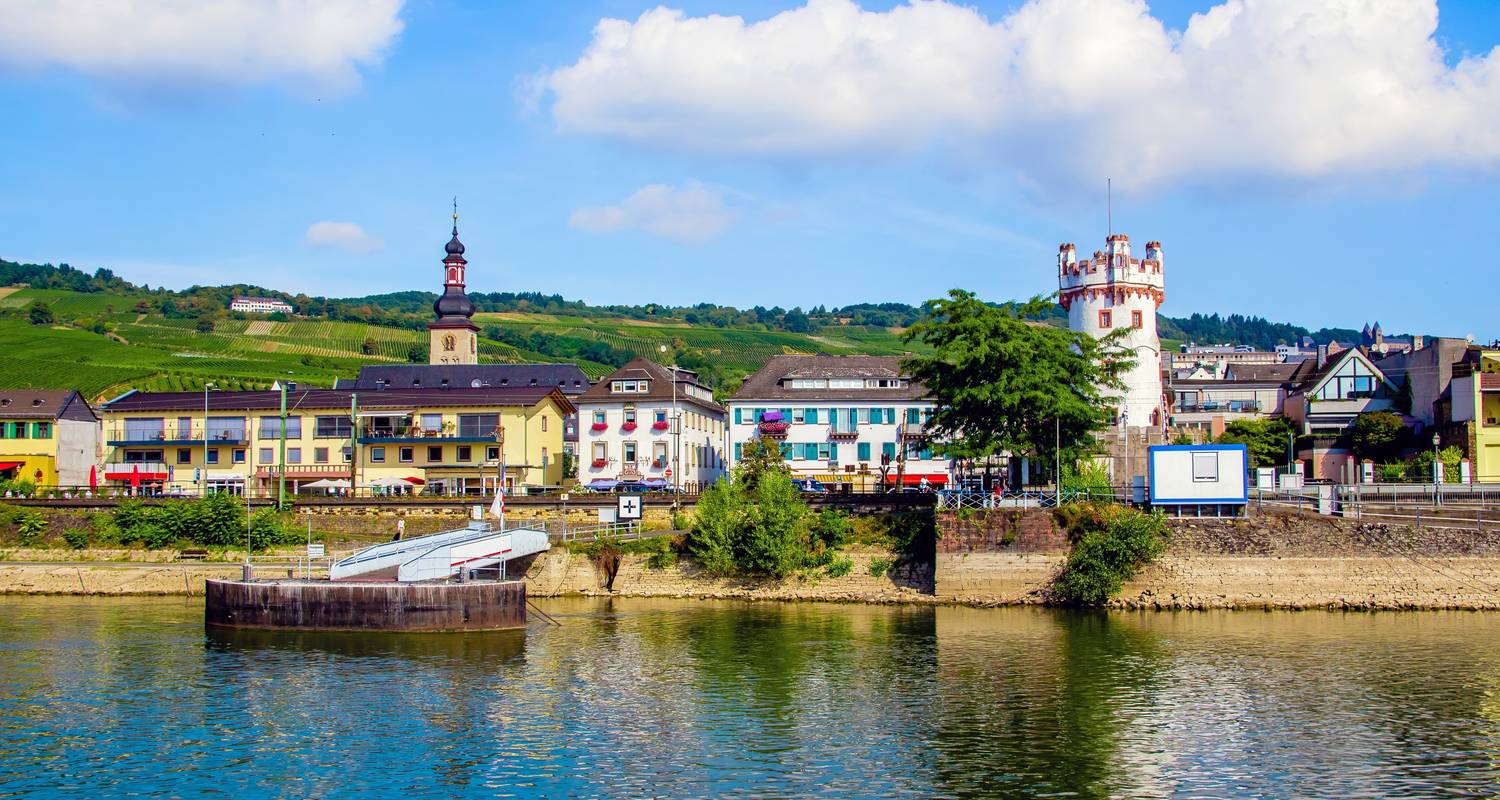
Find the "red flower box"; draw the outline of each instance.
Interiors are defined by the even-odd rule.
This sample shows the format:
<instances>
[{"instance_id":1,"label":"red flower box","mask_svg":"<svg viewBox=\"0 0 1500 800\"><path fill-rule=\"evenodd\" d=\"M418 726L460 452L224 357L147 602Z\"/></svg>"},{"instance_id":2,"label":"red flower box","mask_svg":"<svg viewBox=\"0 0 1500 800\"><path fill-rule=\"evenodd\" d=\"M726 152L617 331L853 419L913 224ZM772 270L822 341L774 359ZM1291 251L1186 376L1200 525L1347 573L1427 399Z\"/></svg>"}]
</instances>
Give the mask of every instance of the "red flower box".
<instances>
[{"instance_id":1,"label":"red flower box","mask_svg":"<svg viewBox=\"0 0 1500 800\"><path fill-rule=\"evenodd\" d=\"M596 422L591 425L591 431L598 432L606 430L608 426L607 423L600 422Z\"/></svg>"},{"instance_id":2,"label":"red flower box","mask_svg":"<svg viewBox=\"0 0 1500 800\"><path fill-rule=\"evenodd\" d=\"M608 459L596 459L592 461L592 468L602 468L608 465Z\"/></svg>"},{"instance_id":3,"label":"red flower box","mask_svg":"<svg viewBox=\"0 0 1500 800\"><path fill-rule=\"evenodd\" d=\"M669 421L661 420L653 423L653 430L658 431L665 431L669 429L670 425Z\"/></svg>"},{"instance_id":4,"label":"red flower box","mask_svg":"<svg viewBox=\"0 0 1500 800\"><path fill-rule=\"evenodd\" d=\"M637 422L625 422L622 426L622 430L626 432L631 432L637 429Z\"/></svg>"}]
</instances>

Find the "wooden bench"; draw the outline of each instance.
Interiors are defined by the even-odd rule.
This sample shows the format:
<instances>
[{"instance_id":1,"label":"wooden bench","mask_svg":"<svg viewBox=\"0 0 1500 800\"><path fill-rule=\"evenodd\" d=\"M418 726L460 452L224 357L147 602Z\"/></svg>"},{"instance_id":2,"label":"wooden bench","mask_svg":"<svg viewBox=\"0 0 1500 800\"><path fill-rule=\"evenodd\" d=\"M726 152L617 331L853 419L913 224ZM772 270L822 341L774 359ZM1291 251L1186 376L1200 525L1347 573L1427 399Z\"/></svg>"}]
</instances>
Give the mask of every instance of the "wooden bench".
<instances>
[{"instance_id":1,"label":"wooden bench","mask_svg":"<svg viewBox=\"0 0 1500 800\"><path fill-rule=\"evenodd\" d=\"M207 550L203 549L186 549L179 552L178 561L202 561L206 559L209 554Z\"/></svg>"}]
</instances>

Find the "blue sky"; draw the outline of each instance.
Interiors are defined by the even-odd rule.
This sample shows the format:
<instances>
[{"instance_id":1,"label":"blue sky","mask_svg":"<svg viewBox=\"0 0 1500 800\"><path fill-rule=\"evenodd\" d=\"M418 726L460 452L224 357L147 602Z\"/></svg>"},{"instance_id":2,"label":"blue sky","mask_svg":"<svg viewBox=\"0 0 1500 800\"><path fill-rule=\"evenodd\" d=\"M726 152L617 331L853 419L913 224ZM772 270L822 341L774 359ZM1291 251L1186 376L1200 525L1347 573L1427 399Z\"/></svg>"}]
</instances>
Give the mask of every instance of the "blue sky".
<instances>
[{"instance_id":1,"label":"blue sky","mask_svg":"<svg viewBox=\"0 0 1500 800\"><path fill-rule=\"evenodd\" d=\"M1500 198L1500 54L1500 3L1472 0L1246 0L1242 3L1046 0L949 5L825 0L803 3L678 2L656 12L650 3L335 2L320 5L323 20L280 4L230 1L235 13L207 19L188 3L124 3L128 15L108 19L83 0L64 0L44 10L0 0L0 109L0 257L111 267L129 279L176 287L241 281L336 296L438 286L451 196L458 195L473 291L540 290L600 303L832 305L869 301L919 302L960 286L1000 300L1053 291L1058 242L1101 248L1106 231L1105 178L1115 180L1114 229L1165 243L1169 314L1245 312L1314 327L1380 320L1388 330L1500 339L1491 290L1500 274L1490 239Z\"/></svg>"}]
</instances>

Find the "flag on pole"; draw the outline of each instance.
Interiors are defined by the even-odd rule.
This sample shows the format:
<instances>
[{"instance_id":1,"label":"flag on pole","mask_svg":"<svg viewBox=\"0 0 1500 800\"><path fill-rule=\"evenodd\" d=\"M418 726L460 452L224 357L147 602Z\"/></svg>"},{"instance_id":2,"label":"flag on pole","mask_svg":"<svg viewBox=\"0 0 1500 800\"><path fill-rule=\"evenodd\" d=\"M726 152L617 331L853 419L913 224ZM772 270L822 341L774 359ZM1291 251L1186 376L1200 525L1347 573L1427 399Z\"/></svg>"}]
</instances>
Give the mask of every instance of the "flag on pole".
<instances>
[{"instance_id":1,"label":"flag on pole","mask_svg":"<svg viewBox=\"0 0 1500 800\"><path fill-rule=\"evenodd\" d=\"M490 514L503 522L504 506L504 491L503 486L497 486L496 494L490 508Z\"/></svg>"},{"instance_id":2,"label":"flag on pole","mask_svg":"<svg viewBox=\"0 0 1500 800\"><path fill-rule=\"evenodd\" d=\"M504 518L505 504L504 506L505 464L503 460L501 461L500 472L496 487L496 494L490 508L490 514L499 520L502 530L504 527Z\"/></svg>"}]
</instances>

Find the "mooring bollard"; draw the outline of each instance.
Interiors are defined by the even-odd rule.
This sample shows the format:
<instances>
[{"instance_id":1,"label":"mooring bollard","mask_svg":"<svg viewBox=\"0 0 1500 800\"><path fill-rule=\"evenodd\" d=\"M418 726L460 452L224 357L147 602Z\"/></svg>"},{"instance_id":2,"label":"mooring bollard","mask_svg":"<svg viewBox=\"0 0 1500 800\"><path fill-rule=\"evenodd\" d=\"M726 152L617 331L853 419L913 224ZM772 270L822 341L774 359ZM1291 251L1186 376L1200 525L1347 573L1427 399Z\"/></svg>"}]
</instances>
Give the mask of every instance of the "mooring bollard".
<instances>
[{"instance_id":1,"label":"mooring bollard","mask_svg":"<svg viewBox=\"0 0 1500 800\"><path fill-rule=\"evenodd\" d=\"M246 563L242 565L242 580L247 581L253 581L253 569L250 563Z\"/></svg>"}]
</instances>

